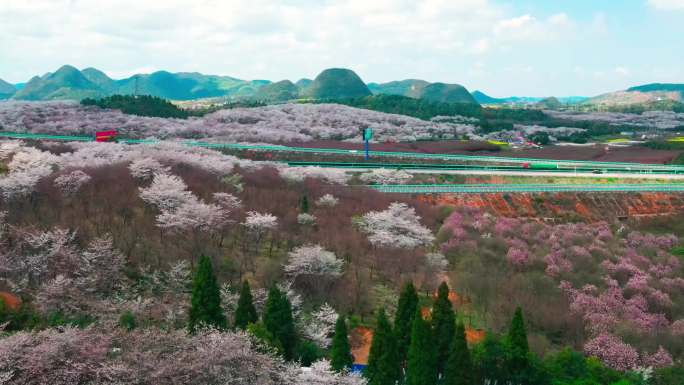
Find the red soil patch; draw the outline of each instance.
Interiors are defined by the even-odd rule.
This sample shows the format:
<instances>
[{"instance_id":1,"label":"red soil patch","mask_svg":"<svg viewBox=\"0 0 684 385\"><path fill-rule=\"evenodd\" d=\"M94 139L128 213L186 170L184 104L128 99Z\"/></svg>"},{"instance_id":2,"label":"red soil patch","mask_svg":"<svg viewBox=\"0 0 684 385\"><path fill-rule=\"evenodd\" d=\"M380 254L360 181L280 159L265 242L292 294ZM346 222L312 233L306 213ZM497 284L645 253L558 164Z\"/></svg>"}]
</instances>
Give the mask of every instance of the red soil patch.
<instances>
[{"instance_id":1,"label":"red soil patch","mask_svg":"<svg viewBox=\"0 0 684 385\"><path fill-rule=\"evenodd\" d=\"M366 327L360 326L351 330L350 335L350 340L351 350L355 364L366 365L368 362L368 358L373 336L373 330Z\"/></svg>"},{"instance_id":2,"label":"red soil patch","mask_svg":"<svg viewBox=\"0 0 684 385\"><path fill-rule=\"evenodd\" d=\"M480 342L484 339L485 335L485 331L480 329L466 328L465 333L466 331L466 339L469 345L471 345L471 346Z\"/></svg>"},{"instance_id":3,"label":"red soil patch","mask_svg":"<svg viewBox=\"0 0 684 385\"><path fill-rule=\"evenodd\" d=\"M588 221L598 221L626 217L657 216L675 214L684 212L684 195L680 194L656 193L616 193L612 194L598 193L570 193L538 194L510 193L508 194L440 194L419 196L420 200L437 205L447 205L482 209L496 215L519 218L555 218L580 217Z\"/></svg>"},{"instance_id":4,"label":"red soil patch","mask_svg":"<svg viewBox=\"0 0 684 385\"><path fill-rule=\"evenodd\" d=\"M8 309L15 311L19 309L21 305L21 300L17 297L9 293L5 292L0 292L0 298Z\"/></svg>"}]
</instances>

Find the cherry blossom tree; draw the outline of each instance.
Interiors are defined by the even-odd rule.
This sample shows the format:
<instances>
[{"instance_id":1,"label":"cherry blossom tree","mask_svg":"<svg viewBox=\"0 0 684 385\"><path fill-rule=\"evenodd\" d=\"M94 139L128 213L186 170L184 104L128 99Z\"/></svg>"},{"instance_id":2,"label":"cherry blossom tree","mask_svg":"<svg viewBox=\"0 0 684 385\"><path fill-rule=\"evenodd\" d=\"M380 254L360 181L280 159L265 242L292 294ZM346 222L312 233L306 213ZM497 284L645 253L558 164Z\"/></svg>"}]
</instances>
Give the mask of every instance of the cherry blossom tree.
<instances>
[{"instance_id":1,"label":"cherry blossom tree","mask_svg":"<svg viewBox=\"0 0 684 385\"><path fill-rule=\"evenodd\" d=\"M284 268L285 273L294 280L301 275L326 276L333 277L337 277L341 275L343 269L344 261L336 257L334 253L326 250L321 245L307 245L297 248L288 254L288 261Z\"/></svg>"},{"instance_id":2,"label":"cherry blossom tree","mask_svg":"<svg viewBox=\"0 0 684 385\"><path fill-rule=\"evenodd\" d=\"M635 368L639 363L639 356L636 350L630 345L625 343L619 338L613 335L604 333L599 335L585 344L584 349L585 354L599 358L611 368L622 371L626 371Z\"/></svg>"},{"instance_id":3,"label":"cherry blossom tree","mask_svg":"<svg viewBox=\"0 0 684 385\"><path fill-rule=\"evenodd\" d=\"M130 172L133 177L144 181L153 179L156 174L170 174L170 169L162 164L154 158L148 157L144 157L146 158L136 159L130 163L129 168Z\"/></svg>"},{"instance_id":4,"label":"cherry blossom tree","mask_svg":"<svg viewBox=\"0 0 684 385\"><path fill-rule=\"evenodd\" d=\"M332 369L329 361L325 360L321 360L313 363L310 368L301 368L301 372L297 378L297 384L306 385L364 385L368 382L364 378L357 374L337 373Z\"/></svg>"},{"instance_id":5,"label":"cherry blossom tree","mask_svg":"<svg viewBox=\"0 0 684 385\"><path fill-rule=\"evenodd\" d=\"M410 207L404 203L393 202L387 210L377 212L373 211L366 214L362 217L359 223L361 230L367 234L370 242L375 246L393 248L405 248L410 249L422 246L429 246L435 239L431 231L420 223L420 217L415 213L415 209Z\"/></svg>"},{"instance_id":6,"label":"cherry blossom tree","mask_svg":"<svg viewBox=\"0 0 684 385\"><path fill-rule=\"evenodd\" d=\"M55 178L54 182L55 186L59 188L65 196L69 196L73 195L80 190L80 188L91 180L90 176L84 172L80 170L76 170L74 171L60 176Z\"/></svg>"},{"instance_id":7,"label":"cherry blossom tree","mask_svg":"<svg viewBox=\"0 0 684 385\"><path fill-rule=\"evenodd\" d=\"M194 198L191 192L188 191L185 183L177 176L166 174L156 174L150 186L144 188L140 188L140 197L148 204L155 206L161 210L174 210Z\"/></svg>"},{"instance_id":8,"label":"cherry blossom tree","mask_svg":"<svg viewBox=\"0 0 684 385\"><path fill-rule=\"evenodd\" d=\"M412 175L407 172L403 170L379 169L375 169L371 171L360 175L359 178L362 182L369 184L402 184L406 183L412 179Z\"/></svg>"},{"instance_id":9,"label":"cherry blossom tree","mask_svg":"<svg viewBox=\"0 0 684 385\"><path fill-rule=\"evenodd\" d=\"M314 215L307 213L299 213L297 217L297 221L300 225L307 226L311 226L316 224L316 218Z\"/></svg>"},{"instance_id":10,"label":"cherry blossom tree","mask_svg":"<svg viewBox=\"0 0 684 385\"><path fill-rule=\"evenodd\" d=\"M660 345L658 349L655 353L645 356L643 362L647 365L656 368L661 368L671 366L674 364L673 359L669 352Z\"/></svg>"},{"instance_id":11,"label":"cherry blossom tree","mask_svg":"<svg viewBox=\"0 0 684 385\"><path fill-rule=\"evenodd\" d=\"M337 321L338 315L334 308L325 302L319 309L311 313L309 320L304 320L300 328L304 337L312 341L322 348L327 349L331 343L336 321Z\"/></svg>"},{"instance_id":12,"label":"cherry blossom tree","mask_svg":"<svg viewBox=\"0 0 684 385\"><path fill-rule=\"evenodd\" d=\"M316 201L316 205L320 207L333 207L337 205L339 201L339 199L330 194L326 194L322 196Z\"/></svg>"}]
</instances>

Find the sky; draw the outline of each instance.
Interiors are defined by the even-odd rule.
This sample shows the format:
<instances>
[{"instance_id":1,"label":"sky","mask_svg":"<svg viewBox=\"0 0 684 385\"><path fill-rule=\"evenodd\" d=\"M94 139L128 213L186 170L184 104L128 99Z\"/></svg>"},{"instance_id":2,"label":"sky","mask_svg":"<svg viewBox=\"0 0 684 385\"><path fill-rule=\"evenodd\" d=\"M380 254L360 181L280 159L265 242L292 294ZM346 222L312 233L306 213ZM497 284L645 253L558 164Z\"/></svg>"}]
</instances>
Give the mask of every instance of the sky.
<instances>
[{"instance_id":1,"label":"sky","mask_svg":"<svg viewBox=\"0 0 684 385\"><path fill-rule=\"evenodd\" d=\"M78 68L95 67L116 78L162 70L227 75L243 79L294 80L314 77L324 68L343 67L356 71L365 82L382 82L412 78L462 84L472 91L481 90L493 96L591 96L652 82L684 82L684 0L524 0L506 1L484 0L249 0L0 0L0 78L13 83L22 82L70 63Z\"/></svg>"}]
</instances>

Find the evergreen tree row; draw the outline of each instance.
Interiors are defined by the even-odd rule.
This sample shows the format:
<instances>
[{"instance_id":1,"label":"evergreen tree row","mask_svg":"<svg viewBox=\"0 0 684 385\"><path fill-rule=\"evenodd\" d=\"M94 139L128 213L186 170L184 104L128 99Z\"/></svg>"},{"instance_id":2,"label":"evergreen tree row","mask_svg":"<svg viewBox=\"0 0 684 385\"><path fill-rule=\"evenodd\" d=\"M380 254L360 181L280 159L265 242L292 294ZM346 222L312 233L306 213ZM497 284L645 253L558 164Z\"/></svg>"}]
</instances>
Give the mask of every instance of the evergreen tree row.
<instances>
[{"instance_id":1,"label":"evergreen tree row","mask_svg":"<svg viewBox=\"0 0 684 385\"><path fill-rule=\"evenodd\" d=\"M507 332L501 337L487 332L484 340L472 347L468 347L465 326L458 321L449 297L449 288L444 282L439 288L429 316L421 308L415 287L409 282L402 289L393 323L389 319L384 309L378 309L367 365L363 373L370 385L464 385L487 384L531 385L644 385L642 376L633 372L623 373L607 368L595 358L585 356L568 348L547 356L542 360L530 351L522 309L516 309ZM311 343L300 339L296 332L291 305L285 293L275 287L271 288L260 320L254 306L249 284L245 280L241 288L233 328L245 330L272 346L287 360L299 360L304 366L321 357L321 352ZM208 257L201 257L194 276L188 329L193 332L206 325L220 329L228 328L227 321L221 308L219 286L213 273L211 261ZM334 334L328 354L332 368L339 372L350 370L353 362L345 317L341 316L336 321ZM657 379L677 378L678 373L676 368L669 371L659 371Z\"/></svg>"}]
</instances>

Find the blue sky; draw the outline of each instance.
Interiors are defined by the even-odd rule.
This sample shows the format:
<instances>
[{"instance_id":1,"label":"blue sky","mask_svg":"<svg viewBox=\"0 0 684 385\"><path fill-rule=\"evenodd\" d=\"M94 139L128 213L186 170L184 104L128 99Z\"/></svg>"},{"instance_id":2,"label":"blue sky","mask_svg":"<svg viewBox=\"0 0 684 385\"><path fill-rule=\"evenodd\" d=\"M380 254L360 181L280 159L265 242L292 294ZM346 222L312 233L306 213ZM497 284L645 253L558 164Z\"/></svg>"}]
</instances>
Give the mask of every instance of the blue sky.
<instances>
[{"instance_id":1,"label":"blue sky","mask_svg":"<svg viewBox=\"0 0 684 385\"><path fill-rule=\"evenodd\" d=\"M286 0L282 1L188 0L141 1L137 0L34 0L28 1L0 0L0 78L18 83L68 63L81 68L93 66L116 78L154 70L189 71L227 75L245 79L296 80L303 77L311 78L326 67L345 67L353 69L367 82L380 82L410 78L459 83L471 90L479 89L494 96L594 95L649 82L684 82L684 0L537 0L507 1L485 0Z\"/></svg>"}]
</instances>

